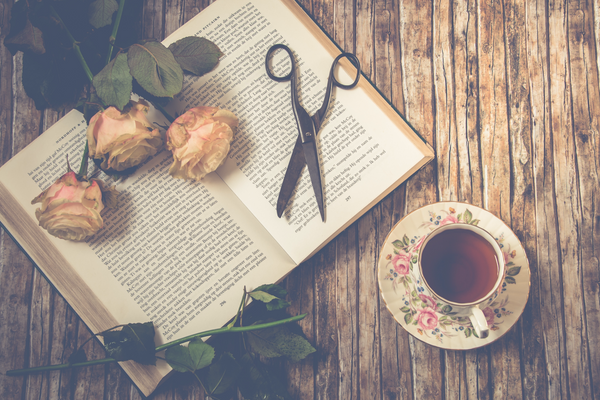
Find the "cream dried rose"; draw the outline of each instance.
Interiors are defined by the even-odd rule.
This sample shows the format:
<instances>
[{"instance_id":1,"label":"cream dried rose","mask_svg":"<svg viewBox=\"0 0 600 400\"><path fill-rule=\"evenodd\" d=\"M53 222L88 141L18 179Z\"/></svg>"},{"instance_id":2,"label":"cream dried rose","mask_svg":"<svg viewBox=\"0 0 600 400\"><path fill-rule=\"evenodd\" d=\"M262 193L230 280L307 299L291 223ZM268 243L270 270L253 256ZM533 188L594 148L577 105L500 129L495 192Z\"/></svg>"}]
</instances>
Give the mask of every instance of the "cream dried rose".
<instances>
[{"instance_id":1,"label":"cream dried rose","mask_svg":"<svg viewBox=\"0 0 600 400\"><path fill-rule=\"evenodd\" d=\"M40 226L56 237L74 241L81 241L94 234L104 225L100 212L104 209L103 196L103 184L96 180L78 180L74 172L70 171L64 175L34 199L31 204L41 203L41 207L36 210L36 215ZM105 198L109 195L110 200L106 206L112 206L111 202L115 200L113 189L105 189Z\"/></svg>"},{"instance_id":2,"label":"cream dried rose","mask_svg":"<svg viewBox=\"0 0 600 400\"><path fill-rule=\"evenodd\" d=\"M90 158L98 161L100 168L108 172L122 172L131 168L138 166L157 153L163 143L159 130L150 123L146 116L150 105L141 99L139 102L131 101L125 108L123 112L114 107L109 107L93 116L89 123L87 134Z\"/></svg>"},{"instance_id":3,"label":"cream dried rose","mask_svg":"<svg viewBox=\"0 0 600 400\"><path fill-rule=\"evenodd\" d=\"M231 141L233 137L233 131L238 127L238 118L230 111L213 107L205 107L201 106L190 109L174 121L166 132L166 147L173 152L174 161L168 172L174 177L186 180L190 179L198 181L221 165L229 152Z\"/></svg>"}]
</instances>

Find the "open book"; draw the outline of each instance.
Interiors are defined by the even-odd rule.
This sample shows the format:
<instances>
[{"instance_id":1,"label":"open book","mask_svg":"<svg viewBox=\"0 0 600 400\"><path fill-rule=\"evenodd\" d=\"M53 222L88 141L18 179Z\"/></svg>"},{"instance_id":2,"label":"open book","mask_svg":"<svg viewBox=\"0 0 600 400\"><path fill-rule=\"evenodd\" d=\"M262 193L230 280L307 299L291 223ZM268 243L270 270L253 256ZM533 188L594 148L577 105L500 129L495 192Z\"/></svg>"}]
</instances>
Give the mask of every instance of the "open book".
<instances>
[{"instance_id":1,"label":"open book","mask_svg":"<svg viewBox=\"0 0 600 400\"><path fill-rule=\"evenodd\" d=\"M225 164L198 183L174 179L167 173L172 160L170 152L164 150L116 186L120 193L118 209L103 211L104 228L86 242L76 243L55 238L39 227L31 200L66 171L65 159L79 160L84 149L86 124L81 114L73 110L0 169L0 222L94 333L120 324L153 321L157 328L157 344L221 326L236 313L243 286L250 289L264 283L277 282L308 258L431 159L433 151L364 77L353 90L336 90L318 141L323 175L326 221L322 223L306 168L283 218L276 217L275 201L298 133L291 107L289 83L277 83L266 77L264 58L270 45L286 42L297 57L303 106L312 114L320 107L331 62L340 51L294 0L222 0L211 5L164 41L165 46L183 37L197 35L211 39L225 55L214 70L202 77L186 77L183 91L166 107L175 116L194 106L204 105L230 109L241 121ZM126 362L121 365L144 394L150 394L171 369L160 359L155 367ZM167 124L157 112L148 117L159 126Z\"/></svg>"}]
</instances>

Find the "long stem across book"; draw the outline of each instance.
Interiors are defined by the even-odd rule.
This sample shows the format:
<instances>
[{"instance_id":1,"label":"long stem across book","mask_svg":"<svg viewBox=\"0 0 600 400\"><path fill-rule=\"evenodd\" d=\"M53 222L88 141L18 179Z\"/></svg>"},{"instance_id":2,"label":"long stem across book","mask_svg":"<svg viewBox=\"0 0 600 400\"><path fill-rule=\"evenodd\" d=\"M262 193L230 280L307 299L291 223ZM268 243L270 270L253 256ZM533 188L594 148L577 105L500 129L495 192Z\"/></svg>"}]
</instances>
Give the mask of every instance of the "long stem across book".
<instances>
[{"instance_id":1,"label":"long stem across book","mask_svg":"<svg viewBox=\"0 0 600 400\"><path fill-rule=\"evenodd\" d=\"M321 222L306 170L282 218L278 218L275 209L278 193L297 134L291 107L289 85L279 85L268 78L263 64L268 47L283 42L296 52L304 107L312 113L321 101L330 64L340 51L294 0L223 0L214 3L162 42L167 45L186 36L199 35L216 43L225 55L215 70L202 77L186 77L183 90L166 108L175 116L194 106L203 105L230 109L241 121L227 160L221 168L198 183L173 179L167 172L172 160L170 152L163 151L129 177L119 182L119 208L103 212L105 227L85 243L73 243L50 236L38 226L31 200L64 173L66 156L75 161L84 150L86 123L77 110L69 113L0 169L0 222L94 333L122 323L153 321L158 329L157 342L165 342L223 324L237 312L237 297L243 286L251 288L268 281L278 281L316 252L433 157L433 151L364 77L355 89L336 92L319 137L327 222ZM170 370L164 362L154 367L123 362L122 366L144 394L150 394ZM150 117L158 126L167 124L158 112Z\"/></svg>"}]
</instances>

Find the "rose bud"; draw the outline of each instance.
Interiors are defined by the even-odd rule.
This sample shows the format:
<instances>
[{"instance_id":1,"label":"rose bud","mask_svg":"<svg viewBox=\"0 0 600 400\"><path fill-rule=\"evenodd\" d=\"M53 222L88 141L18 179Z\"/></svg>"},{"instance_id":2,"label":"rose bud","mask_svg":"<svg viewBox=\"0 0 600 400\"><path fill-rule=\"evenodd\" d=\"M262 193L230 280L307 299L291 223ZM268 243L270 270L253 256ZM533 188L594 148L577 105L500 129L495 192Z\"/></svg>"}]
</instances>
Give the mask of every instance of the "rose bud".
<instances>
[{"instance_id":1,"label":"rose bud","mask_svg":"<svg viewBox=\"0 0 600 400\"><path fill-rule=\"evenodd\" d=\"M41 207L36 210L36 216L41 227L45 229L52 235L64 239L75 241L82 241L93 235L104 225L100 213L104 209L103 196L103 184L96 180L79 180L73 171L69 171L34 199L31 204L41 203ZM113 189L105 189L105 201L110 198L106 206L112 206L111 202L115 199Z\"/></svg>"},{"instance_id":2,"label":"rose bud","mask_svg":"<svg viewBox=\"0 0 600 400\"><path fill-rule=\"evenodd\" d=\"M96 162L100 168L109 173L122 172L139 165L156 154L163 144L159 130L150 123L146 116L150 105L141 99L139 102L131 101L125 108L123 112L112 106L94 115L90 120L87 132L89 155Z\"/></svg>"},{"instance_id":3,"label":"rose bud","mask_svg":"<svg viewBox=\"0 0 600 400\"><path fill-rule=\"evenodd\" d=\"M174 161L170 168L169 172L173 177L186 180L191 179L197 181L201 179L207 174L213 171L223 163L229 151L234 129L238 127L238 118L230 111L212 107L194 107L179 117L171 124L166 134L166 147L173 152Z\"/></svg>"}]
</instances>

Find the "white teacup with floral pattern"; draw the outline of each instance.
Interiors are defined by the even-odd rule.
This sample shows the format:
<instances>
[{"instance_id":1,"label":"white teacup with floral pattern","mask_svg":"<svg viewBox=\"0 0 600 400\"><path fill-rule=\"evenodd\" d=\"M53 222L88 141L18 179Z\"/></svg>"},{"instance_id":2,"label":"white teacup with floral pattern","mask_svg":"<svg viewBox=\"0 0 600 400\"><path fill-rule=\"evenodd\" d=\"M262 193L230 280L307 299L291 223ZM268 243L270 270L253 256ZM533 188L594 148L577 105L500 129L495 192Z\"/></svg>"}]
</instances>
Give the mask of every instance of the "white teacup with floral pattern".
<instances>
[{"instance_id":1,"label":"white teacup with floral pattern","mask_svg":"<svg viewBox=\"0 0 600 400\"><path fill-rule=\"evenodd\" d=\"M478 337L483 339L489 336L489 327L482 309L494 300L503 281L505 272L505 265L502 250L492 235L476 225L460 223L452 223L439 227L428 234L422 242L414 272L423 283L424 294L431 297L447 311L456 316L469 318Z\"/></svg>"}]
</instances>

